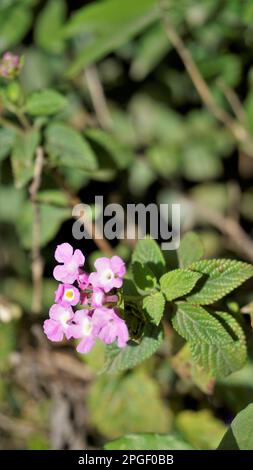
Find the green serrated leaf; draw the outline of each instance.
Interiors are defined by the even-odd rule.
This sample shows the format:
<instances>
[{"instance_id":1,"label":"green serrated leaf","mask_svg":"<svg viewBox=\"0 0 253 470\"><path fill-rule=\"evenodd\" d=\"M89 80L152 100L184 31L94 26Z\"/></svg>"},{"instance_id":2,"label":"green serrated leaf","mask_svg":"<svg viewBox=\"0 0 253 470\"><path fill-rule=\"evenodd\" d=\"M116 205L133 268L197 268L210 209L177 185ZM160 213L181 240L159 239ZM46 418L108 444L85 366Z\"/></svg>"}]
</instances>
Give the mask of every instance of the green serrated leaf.
<instances>
[{"instance_id":1,"label":"green serrated leaf","mask_svg":"<svg viewBox=\"0 0 253 470\"><path fill-rule=\"evenodd\" d=\"M49 89L46 89L33 92L27 99L25 107L25 111L29 114L33 116L47 115L51 115L55 114L59 112L66 106L67 102L66 98L58 92L54 90Z\"/></svg>"},{"instance_id":2,"label":"green serrated leaf","mask_svg":"<svg viewBox=\"0 0 253 470\"><path fill-rule=\"evenodd\" d=\"M193 263L199 260L203 257L204 253L204 248L202 243L198 235L194 232L187 232L183 237L181 241L180 246L178 250L178 256L179 264L180 268L185 268L189 266Z\"/></svg>"},{"instance_id":3,"label":"green serrated leaf","mask_svg":"<svg viewBox=\"0 0 253 470\"><path fill-rule=\"evenodd\" d=\"M33 164L36 147L38 146L40 137L39 132L35 130L22 134L16 135L15 141L13 146L11 158L12 169L16 187L20 188L26 185L33 176Z\"/></svg>"},{"instance_id":4,"label":"green serrated leaf","mask_svg":"<svg viewBox=\"0 0 253 470\"><path fill-rule=\"evenodd\" d=\"M204 367L207 370L217 377L224 377L237 370L241 369L245 364L247 357L247 353L245 337L241 327L232 315L225 312L215 312L215 317L219 320L221 320L226 327L229 327L231 332L234 336L233 343L225 343L218 348L212 346L208 346L203 343L202 344L190 343L190 347L194 360Z\"/></svg>"},{"instance_id":5,"label":"green serrated leaf","mask_svg":"<svg viewBox=\"0 0 253 470\"><path fill-rule=\"evenodd\" d=\"M107 450L192 450L193 448L188 444L180 437L172 434L164 435L166 434L142 433L136 434L129 434L122 437L106 444L104 447Z\"/></svg>"},{"instance_id":6,"label":"green serrated leaf","mask_svg":"<svg viewBox=\"0 0 253 470\"><path fill-rule=\"evenodd\" d=\"M252 427L253 419L253 404L250 404L239 413L236 416L232 422L228 430L222 440L218 448L220 450L253 450L253 425Z\"/></svg>"},{"instance_id":7,"label":"green serrated leaf","mask_svg":"<svg viewBox=\"0 0 253 470\"><path fill-rule=\"evenodd\" d=\"M172 320L173 326L180 335L184 337L187 341L199 343L203 342L209 344L216 344L227 343L232 344L233 340L217 319L210 314L207 310L199 306L193 305L187 302L176 302L176 312Z\"/></svg>"},{"instance_id":8,"label":"green serrated leaf","mask_svg":"<svg viewBox=\"0 0 253 470\"><path fill-rule=\"evenodd\" d=\"M208 305L222 298L248 279L253 276L253 266L249 264L239 261L227 259L212 259L210 260L204 260L194 263L189 267L192 271L197 272L203 275L203 284L193 294L189 295L188 300L192 303L202 305Z\"/></svg>"},{"instance_id":9,"label":"green serrated leaf","mask_svg":"<svg viewBox=\"0 0 253 470\"><path fill-rule=\"evenodd\" d=\"M160 292L156 292L152 294L143 298L143 307L149 316L151 320L155 325L159 325L163 315L165 306L165 299L162 293Z\"/></svg>"},{"instance_id":10,"label":"green serrated leaf","mask_svg":"<svg viewBox=\"0 0 253 470\"><path fill-rule=\"evenodd\" d=\"M246 358L246 350L244 334L240 326L237 322L230 314L223 312L216 312L212 314L200 306L193 305L186 302L177 302L177 310L172 320L173 325L177 332L189 342L190 349L194 360L212 375L216 377L224 376L240 368L244 365Z\"/></svg>"},{"instance_id":11,"label":"green serrated leaf","mask_svg":"<svg viewBox=\"0 0 253 470\"><path fill-rule=\"evenodd\" d=\"M160 282L161 289L165 296L168 301L171 301L177 298L184 296L190 292L196 284L199 279L201 278L201 274L190 271L191 270L176 269L165 274L161 277Z\"/></svg>"},{"instance_id":12,"label":"green serrated leaf","mask_svg":"<svg viewBox=\"0 0 253 470\"><path fill-rule=\"evenodd\" d=\"M143 336L139 344L132 341L123 349L118 348L115 344L107 347L106 358L106 370L109 372L115 373L132 368L144 361L146 359L153 355L162 343L163 339L163 330L161 326L158 327L151 324L147 324L144 330Z\"/></svg>"},{"instance_id":13,"label":"green serrated leaf","mask_svg":"<svg viewBox=\"0 0 253 470\"><path fill-rule=\"evenodd\" d=\"M132 263L138 262L144 265L148 265L149 269L151 269L156 276L159 277L164 273L165 265L165 261L162 253L157 243L153 239L148 238L138 241L135 247L134 251L132 255Z\"/></svg>"},{"instance_id":14,"label":"green serrated leaf","mask_svg":"<svg viewBox=\"0 0 253 470\"><path fill-rule=\"evenodd\" d=\"M52 163L73 168L77 168L89 171L94 171L97 167L96 157L88 143L86 141L78 131L62 123L56 122L48 126L46 130L46 148Z\"/></svg>"},{"instance_id":15,"label":"green serrated leaf","mask_svg":"<svg viewBox=\"0 0 253 470\"><path fill-rule=\"evenodd\" d=\"M206 394L212 394L214 389L215 381L213 377L205 370L194 361L190 350L189 343L185 343L183 347L171 359L171 364L176 373L177 373L184 382L196 385L201 390Z\"/></svg>"}]
</instances>

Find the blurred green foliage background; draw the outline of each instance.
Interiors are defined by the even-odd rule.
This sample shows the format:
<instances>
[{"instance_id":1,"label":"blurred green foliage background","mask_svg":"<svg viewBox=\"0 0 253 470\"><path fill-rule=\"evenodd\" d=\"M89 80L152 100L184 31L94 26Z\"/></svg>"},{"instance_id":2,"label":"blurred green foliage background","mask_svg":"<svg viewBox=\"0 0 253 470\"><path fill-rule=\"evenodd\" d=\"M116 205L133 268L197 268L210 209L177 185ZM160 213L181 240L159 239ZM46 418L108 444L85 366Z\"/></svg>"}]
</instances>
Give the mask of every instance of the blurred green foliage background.
<instances>
[{"instance_id":1,"label":"blurred green foliage background","mask_svg":"<svg viewBox=\"0 0 253 470\"><path fill-rule=\"evenodd\" d=\"M132 371L119 375L100 374L103 364L103 348L100 343L86 358L79 356L65 344L51 347L43 335L41 325L52 302L56 283L52 280L53 254L55 244L72 240L71 230L73 221L68 196L51 175L51 168L60 168L70 191L83 202L93 204L95 195L103 195L106 203L181 203L182 231L195 230L202 239L207 257L225 256L253 261L253 253L249 238L252 230L253 210L253 155L250 144L253 131L253 5L251 0L188 0L159 2L155 0L97 0L93 1L41 0L0 0L0 53L10 50L25 57L20 80L23 96L44 89L58 90L66 99L66 106L55 115L37 116L36 109L29 110L39 134L17 140L0 118L0 274L0 449L100 448L105 442L130 432L178 433L189 445L202 449L216 448L234 414L253 399L252 362L239 372L215 384L191 363L187 349L178 353L168 330L165 343L157 355ZM39 314L32 313L31 247L33 218L27 185L31 182L35 148L39 140L50 156L37 197L41 208L41 247L44 266L42 310ZM238 138L203 102L178 53L167 34L163 22L166 15L197 67L216 103L245 133L246 137ZM252 285L247 283L230 305L234 311L253 301ZM126 240L112 246L128 262L134 245ZM92 240L75 242L92 261L98 249ZM15 87L2 82L1 88L11 99L15 98ZM1 118L5 116L4 103L0 102ZM166 253L172 266L174 255ZM253 314L252 305L244 311ZM83 152L88 160L82 164ZM6 115L14 124L16 118ZM26 162L25 171L20 161ZM95 157L97 164L91 169Z\"/></svg>"}]
</instances>

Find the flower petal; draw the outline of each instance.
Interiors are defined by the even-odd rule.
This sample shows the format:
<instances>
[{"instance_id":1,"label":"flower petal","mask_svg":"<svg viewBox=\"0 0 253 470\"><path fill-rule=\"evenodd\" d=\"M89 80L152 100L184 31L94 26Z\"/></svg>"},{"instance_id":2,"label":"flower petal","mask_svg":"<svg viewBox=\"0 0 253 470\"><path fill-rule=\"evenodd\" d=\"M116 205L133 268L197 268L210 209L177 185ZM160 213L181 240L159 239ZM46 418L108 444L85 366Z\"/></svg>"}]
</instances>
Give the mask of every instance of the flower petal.
<instances>
[{"instance_id":1,"label":"flower petal","mask_svg":"<svg viewBox=\"0 0 253 470\"><path fill-rule=\"evenodd\" d=\"M94 265L97 271L102 271L106 269L110 269L110 259L106 257L100 257L95 261Z\"/></svg>"},{"instance_id":2,"label":"flower petal","mask_svg":"<svg viewBox=\"0 0 253 470\"><path fill-rule=\"evenodd\" d=\"M93 346L95 342L95 340L93 336L88 336L84 338L83 338L78 345L76 349L79 353L84 353L84 354L89 352Z\"/></svg>"},{"instance_id":3,"label":"flower petal","mask_svg":"<svg viewBox=\"0 0 253 470\"><path fill-rule=\"evenodd\" d=\"M79 266L83 266L85 262L85 258L82 252L80 251L82 250L77 249L76 251L75 249L73 256L72 255L72 260Z\"/></svg>"},{"instance_id":4,"label":"flower petal","mask_svg":"<svg viewBox=\"0 0 253 470\"><path fill-rule=\"evenodd\" d=\"M53 320L49 319L45 320L43 327L44 331L49 340L56 342L62 341L64 336L63 331L60 325L60 324Z\"/></svg>"},{"instance_id":5,"label":"flower petal","mask_svg":"<svg viewBox=\"0 0 253 470\"><path fill-rule=\"evenodd\" d=\"M73 254L73 247L68 243L63 243L59 245L58 245L55 252L55 257L56 261L63 263L68 262L72 256Z\"/></svg>"},{"instance_id":6,"label":"flower petal","mask_svg":"<svg viewBox=\"0 0 253 470\"><path fill-rule=\"evenodd\" d=\"M113 256L110 261L111 261L111 267L114 273L118 274L121 278L122 277L125 275L126 271L125 264L123 260L118 256Z\"/></svg>"},{"instance_id":7,"label":"flower petal","mask_svg":"<svg viewBox=\"0 0 253 470\"><path fill-rule=\"evenodd\" d=\"M65 266L63 265L58 265L54 268L53 273L53 275L56 280L59 281L65 282L65 278L68 276L68 272Z\"/></svg>"}]
</instances>

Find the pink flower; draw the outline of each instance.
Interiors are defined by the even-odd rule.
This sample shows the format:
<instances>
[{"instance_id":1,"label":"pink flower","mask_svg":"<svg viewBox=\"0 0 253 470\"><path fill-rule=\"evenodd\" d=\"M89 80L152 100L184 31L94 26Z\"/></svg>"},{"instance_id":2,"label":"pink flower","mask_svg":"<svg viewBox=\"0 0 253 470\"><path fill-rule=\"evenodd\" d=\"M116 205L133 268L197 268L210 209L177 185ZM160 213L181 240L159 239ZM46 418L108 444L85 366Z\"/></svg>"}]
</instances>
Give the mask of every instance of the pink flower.
<instances>
[{"instance_id":1,"label":"pink flower","mask_svg":"<svg viewBox=\"0 0 253 470\"><path fill-rule=\"evenodd\" d=\"M88 353L91 349L95 343L95 337L93 333L94 328L93 327L93 320L88 310L80 310L75 313L73 319L73 323L71 327L70 333L72 337L77 339L81 339L76 349L80 353Z\"/></svg>"},{"instance_id":2,"label":"pink flower","mask_svg":"<svg viewBox=\"0 0 253 470\"><path fill-rule=\"evenodd\" d=\"M89 283L89 274L79 269L79 273L77 279L78 284L81 289L84 289L88 287Z\"/></svg>"},{"instance_id":3,"label":"pink flower","mask_svg":"<svg viewBox=\"0 0 253 470\"><path fill-rule=\"evenodd\" d=\"M0 76L4 78L10 79L13 78L18 75L21 69L22 65L22 61L18 55L15 55L10 52L6 52L3 56L0 62Z\"/></svg>"},{"instance_id":4,"label":"pink flower","mask_svg":"<svg viewBox=\"0 0 253 470\"><path fill-rule=\"evenodd\" d=\"M62 264L55 267L53 273L55 279L64 283L72 284L77 280L79 273L79 267L84 265L85 259L81 251L77 249L74 251L72 246L68 243L64 243L57 246L55 253L55 259Z\"/></svg>"},{"instance_id":5,"label":"pink flower","mask_svg":"<svg viewBox=\"0 0 253 470\"><path fill-rule=\"evenodd\" d=\"M90 274L89 281L94 288L102 288L105 292L109 292L112 288L120 288L123 282L122 278L126 272L125 265L122 259L118 256L113 256L111 259L103 257L97 259L94 264L97 271Z\"/></svg>"},{"instance_id":6,"label":"pink flower","mask_svg":"<svg viewBox=\"0 0 253 470\"><path fill-rule=\"evenodd\" d=\"M90 302L91 306L94 308L102 307L104 304L109 303L116 303L118 300L118 296L116 295L106 295L103 290L98 288L94 288L91 295Z\"/></svg>"},{"instance_id":7,"label":"pink flower","mask_svg":"<svg viewBox=\"0 0 253 470\"><path fill-rule=\"evenodd\" d=\"M73 306L77 305L80 299L80 294L78 289L72 285L70 284L60 284L55 292L55 302L60 304L64 306L72 305Z\"/></svg>"},{"instance_id":8,"label":"pink flower","mask_svg":"<svg viewBox=\"0 0 253 470\"><path fill-rule=\"evenodd\" d=\"M115 313L114 309L104 308L97 308L94 312L92 320L94 327L94 334L101 340L106 344L110 344L117 340L118 347L123 348L125 347L129 338L128 330L125 322Z\"/></svg>"},{"instance_id":9,"label":"pink flower","mask_svg":"<svg viewBox=\"0 0 253 470\"><path fill-rule=\"evenodd\" d=\"M102 307L103 304L105 300L105 294L103 290L98 288L94 288L92 293L91 296L90 302L92 306L92 307L96 308L98 307Z\"/></svg>"},{"instance_id":10,"label":"pink flower","mask_svg":"<svg viewBox=\"0 0 253 470\"><path fill-rule=\"evenodd\" d=\"M94 309L102 306L109 303L113 304L117 303L118 299L118 295L106 295L103 290L98 288L94 288L91 292L82 292L80 295L80 300L83 305L87 305L93 308Z\"/></svg>"},{"instance_id":11,"label":"pink flower","mask_svg":"<svg viewBox=\"0 0 253 470\"><path fill-rule=\"evenodd\" d=\"M65 307L58 304L54 304L50 309L49 314L49 319L45 320L43 328L46 335L51 341L62 341L65 335L68 340L71 336L70 331L70 322L74 315L71 307Z\"/></svg>"}]
</instances>

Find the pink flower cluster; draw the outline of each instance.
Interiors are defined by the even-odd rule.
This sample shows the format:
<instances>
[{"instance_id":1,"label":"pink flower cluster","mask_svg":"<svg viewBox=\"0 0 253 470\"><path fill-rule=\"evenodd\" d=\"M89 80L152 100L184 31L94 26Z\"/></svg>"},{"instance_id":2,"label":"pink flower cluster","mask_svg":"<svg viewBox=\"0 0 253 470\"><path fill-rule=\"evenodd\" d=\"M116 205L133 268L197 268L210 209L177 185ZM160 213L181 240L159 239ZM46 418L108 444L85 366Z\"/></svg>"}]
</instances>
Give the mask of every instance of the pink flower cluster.
<instances>
[{"instance_id":1,"label":"pink flower cluster","mask_svg":"<svg viewBox=\"0 0 253 470\"><path fill-rule=\"evenodd\" d=\"M10 52L5 52L0 62L0 77L11 79L15 77L19 74L20 71L22 66L22 62L21 58L17 55L15 55Z\"/></svg>"},{"instance_id":2,"label":"pink flower cluster","mask_svg":"<svg viewBox=\"0 0 253 470\"><path fill-rule=\"evenodd\" d=\"M93 346L97 338L109 345L116 340L119 347L124 348L129 338L128 330L125 321L121 319L115 306L119 300L115 290L123 285L123 277L126 271L124 261L116 255L111 258L102 257L97 259L94 264L97 271L88 274L83 269L85 258L80 250L74 250L70 244L64 243L56 247L55 258L59 264L54 269L53 276L60 283L55 293L55 304L50 308L49 317L44 323L44 332L50 341L62 341L64 337L80 339L76 350L81 353L88 353ZM83 308L79 309L74 312L72 307L80 304Z\"/></svg>"}]
</instances>

